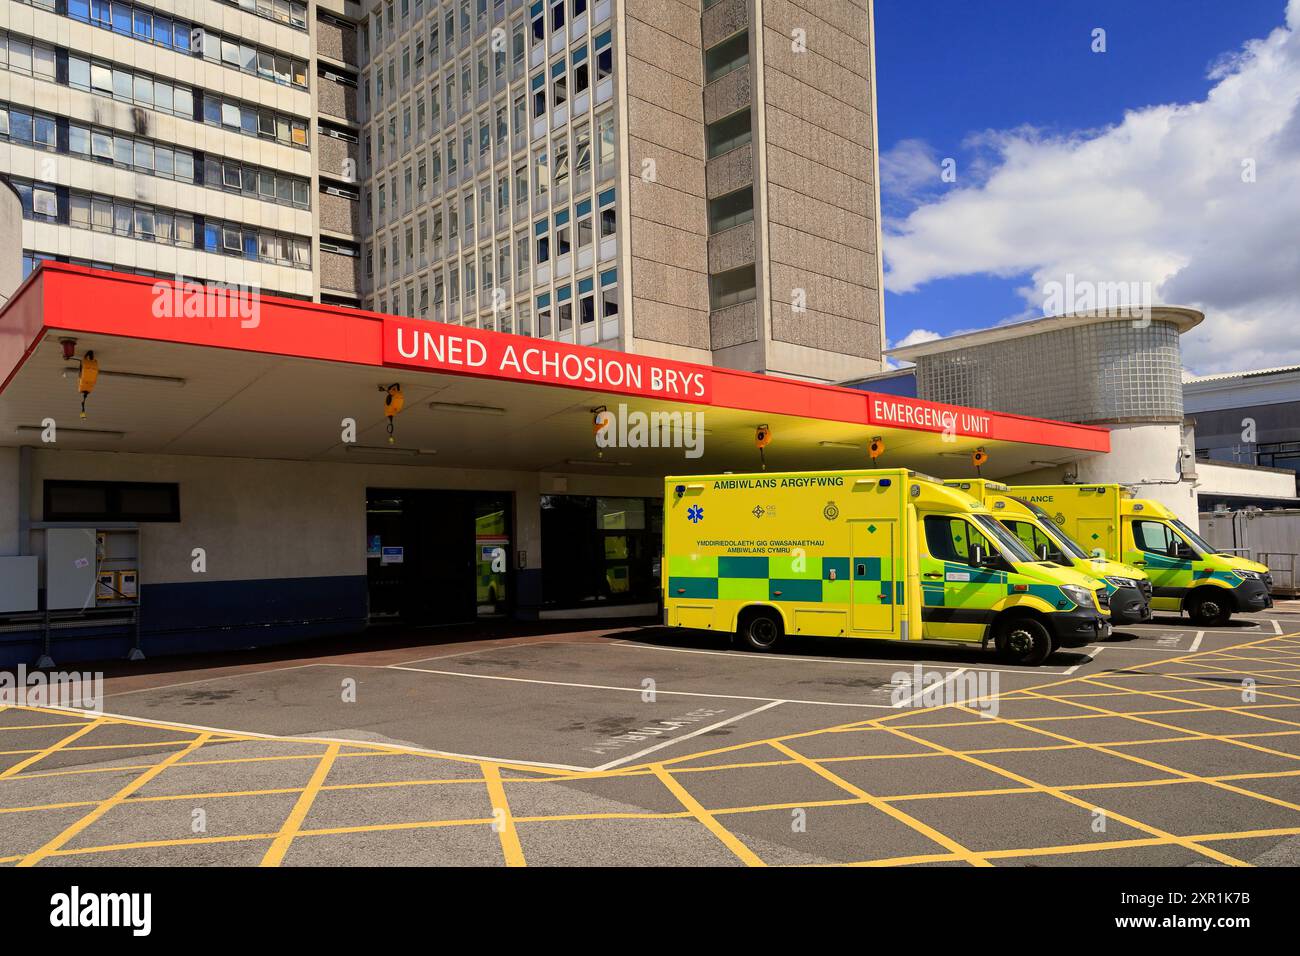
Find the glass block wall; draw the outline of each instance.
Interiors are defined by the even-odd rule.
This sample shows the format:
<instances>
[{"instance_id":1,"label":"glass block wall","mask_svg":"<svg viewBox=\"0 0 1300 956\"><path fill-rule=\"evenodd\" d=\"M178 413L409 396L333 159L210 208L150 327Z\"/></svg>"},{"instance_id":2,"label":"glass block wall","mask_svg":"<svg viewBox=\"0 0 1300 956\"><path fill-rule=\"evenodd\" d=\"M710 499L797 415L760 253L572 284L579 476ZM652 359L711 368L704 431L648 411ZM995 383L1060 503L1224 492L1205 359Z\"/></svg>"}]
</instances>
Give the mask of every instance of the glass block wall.
<instances>
[{"instance_id":1,"label":"glass block wall","mask_svg":"<svg viewBox=\"0 0 1300 956\"><path fill-rule=\"evenodd\" d=\"M1135 421L1182 421L1183 413L1179 332L1174 324L1157 320L1144 327L1126 318L1027 335L1018 339L978 345L916 359L918 396L929 400L1064 421L1088 423Z\"/></svg>"}]
</instances>

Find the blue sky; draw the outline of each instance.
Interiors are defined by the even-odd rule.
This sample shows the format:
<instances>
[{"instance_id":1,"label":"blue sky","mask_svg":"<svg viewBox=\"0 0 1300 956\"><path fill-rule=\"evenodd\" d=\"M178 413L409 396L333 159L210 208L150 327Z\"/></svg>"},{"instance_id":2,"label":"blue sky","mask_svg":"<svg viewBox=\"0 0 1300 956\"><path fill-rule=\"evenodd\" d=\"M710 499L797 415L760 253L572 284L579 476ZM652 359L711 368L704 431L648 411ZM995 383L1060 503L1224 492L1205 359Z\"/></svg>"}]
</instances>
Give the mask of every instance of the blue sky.
<instances>
[{"instance_id":1,"label":"blue sky","mask_svg":"<svg viewBox=\"0 0 1300 956\"><path fill-rule=\"evenodd\" d=\"M892 269L890 230L921 227L906 220L918 207L931 206L939 225L954 190L982 190L1008 157L1000 148L1006 134L1027 139L1032 163L1044 170L1054 161L1039 145L1044 140L1074 144L1100 137L1124 124L1126 111L1204 102L1223 77L1210 75L1215 64L1276 31L1286 33L1287 3L1281 0L875 0L879 135L882 165L892 158L904 164L882 172L886 262ZM980 264L980 257L912 271L922 276L911 291L886 293L886 332L893 343L918 330L941 333L986 326L1026 313L1028 296L1049 263L1027 254L996 265L999 276ZM1140 250L1130 257L1133 274L1159 281L1195 257L1195 249L1159 249L1151 256L1169 266L1162 271L1141 255L1141 229L1124 239ZM1091 256L1084 243L1098 239L1081 230L1078 253L1063 252L1050 260L1086 276ZM950 156L957 161L957 182L946 185L929 164ZM1291 96L1290 75L1275 70L1258 78L1263 87L1280 87ZM1022 232L987 236L988 242L1039 242L1032 227ZM1160 291L1181 292L1184 303L1197 282L1185 269L1179 282ZM1094 27L1105 28L1106 52L1097 54L1090 49ZM978 221L954 216L953 228L980 229ZM1262 121L1261 142L1267 142L1275 127ZM1140 183L1142 172L1129 169L1123 174ZM1171 170L1171 175L1194 175L1192 170ZM1159 146L1164 132L1148 134ZM899 243L898 254L916 255ZM1092 215L1106 215L1104 203Z\"/></svg>"}]
</instances>

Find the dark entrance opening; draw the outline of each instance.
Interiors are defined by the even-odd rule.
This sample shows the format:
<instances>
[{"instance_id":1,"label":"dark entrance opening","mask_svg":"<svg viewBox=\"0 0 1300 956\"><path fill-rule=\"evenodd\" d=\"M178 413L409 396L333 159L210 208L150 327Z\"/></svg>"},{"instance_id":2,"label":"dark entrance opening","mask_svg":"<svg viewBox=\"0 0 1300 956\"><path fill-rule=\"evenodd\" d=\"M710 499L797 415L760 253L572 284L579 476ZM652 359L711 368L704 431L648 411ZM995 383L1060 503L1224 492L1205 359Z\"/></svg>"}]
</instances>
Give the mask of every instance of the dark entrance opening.
<instances>
[{"instance_id":1,"label":"dark entrance opening","mask_svg":"<svg viewBox=\"0 0 1300 956\"><path fill-rule=\"evenodd\" d=\"M509 612L511 596L511 494L505 493L431 490L367 489L367 571L371 622L391 621L417 625L460 623Z\"/></svg>"}]
</instances>

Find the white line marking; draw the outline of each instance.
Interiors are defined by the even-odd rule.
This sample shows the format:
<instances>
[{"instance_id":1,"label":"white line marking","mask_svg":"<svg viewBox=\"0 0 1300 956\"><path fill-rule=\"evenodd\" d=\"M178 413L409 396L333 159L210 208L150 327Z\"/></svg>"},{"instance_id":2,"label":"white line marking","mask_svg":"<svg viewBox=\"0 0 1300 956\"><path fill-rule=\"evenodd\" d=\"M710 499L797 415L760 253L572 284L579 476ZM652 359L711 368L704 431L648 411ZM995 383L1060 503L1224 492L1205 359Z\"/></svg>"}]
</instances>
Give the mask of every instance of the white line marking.
<instances>
[{"instance_id":1,"label":"white line marking","mask_svg":"<svg viewBox=\"0 0 1300 956\"><path fill-rule=\"evenodd\" d=\"M1097 646L1094 653L1087 657L1087 659L1078 663L1065 670L1063 673L1068 675L1073 673L1080 667L1095 660L1098 655L1107 649L1105 646Z\"/></svg>"},{"instance_id":2,"label":"white line marking","mask_svg":"<svg viewBox=\"0 0 1300 956\"><path fill-rule=\"evenodd\" d=\"M918 662L912 659L886 660L811 657L765 653L752 653L737 651L714 651L702 649L668 647L624 641L584 645L596 647L600 646L629 648L644 650L753 659L769 662L820 663L847 665L885 666L899 668L907 668ZM1028 676L1045 674L1050 675L1063 672L1041 668L1025 669L1013 669L978 667L974 670L995 673L1019 674ZM927 666L940 670L951 668L972 669L966 666L936 662L925 662ZM951 650L955 645L943 645ZM972 645L973 650L979 645Z\"/></svg>"},{"instance_id":3,"label":"white line marking","mask_svg":"<svg viewBox=\"0 0 1300 956\"><path fill-rule=\"evenodd\" d=\"M525 644L513 644L489 647L443 655L426 656L410 660L402 661L389 665L373 665L387 667L398 667L435 660L442 660L490 652L500 650L515 649L519 647L532 646L558 643L551 641L542 641Z\"/></svg>"},{"instance_id":4,"label":"white line marking","mask_svg":"<svg viewBox=\"0 0 1300 956\"><path fill-rule=\"evenodd\" d=\"M640 694L646 692L644 687L627 687L513 677L501 675L489 675L408 667L390 666L389 669L456 677L524 683L531 684L633 693ZM777 698L719 693L674 691L656 689L655 694L662 695L696 697L702 698L791 703L822 706L889 709L891 705L862 703Z\"/></svg>"},{"instance_id":5,"label":"white line marking","mask_svg":"<svg viewBox=\"0 0 1300 956\"><path fill-rule=\"evenodd\" d=\"M699 728L689 733L666 740L636 753L630 754L595 768L596 771L604 771L639 758L666 747L703 734L726 725L734 723L761 712L791 701L779 700L775 700L749 711L726 719L711 725Z\"/></svg>"},{"instance_id":6,"label":"white line marking","mask_svg":"<svg viewBox=\"0 0 1300 956\"><path fill-rule=\"evenodd\" d=\"M245 677L249 677L314 666L318 666L316 662L302 664L244 673L220 675L212 677L168 684L158 685L104 694L104 698L122 696L151 691L181 687L207 682Z\"/></svg>"},{"instance_id":7,"label":"white line marking","mask_svg":"<svg viewBox=\"0 0 1300 956\"><path fill-rule=\"evenodd\" d=\"M1088 645L1107 648L1113 651L1136 651L1149 653L1172 654L1178 654L1187 653L1174 648L1170 648L1148 647L1139 645L1122 643L1116 644L1109 643L1105 645Z\"/></svg>"},{"instance_id":8,"label":"white line marking","mask_svg":"<svg viewBox=\"0 0 1300 956\"><path fill-rule=\"evenodd\" d=\"M591 771L593 767L542 762L537 760L475 755L419 747L407 744L383 742L361 739L321 736L290 736L207 726L131 715L51 705L46 706L50 709L92 718L102 716L149 725L196 731L206 731L256 739L290 743L335 743L430 756L576 771ZM213 741L209 746L241 742L236 741Z\"/></svg>"},{"instance_id":9,"label":"white line marking","mask_svg":"<svg viewBox=\"0 0 1300 956\"><path fill-rule=\"evenodd\" d=\"M1276 618L1272 618L1272 623L1276 634L1280 636L1283 632L1280 621Z\"/></svg>"},{"instance_id":10,"label":"white line marking","mask_svg":"<svg viewBox=\"0 0 1300 956\"><path fill-rule=\"evenodd\" d=\"M919 697L932 690L938 690L948 683L956 677L967 670L966 668L961 668L947 675L941 683L936 687L923 687L907 699L895 705L893 709L903 710Z\"/></svg>"},{"instance_id":11,"label":"white line marking","mask_svg":"<svg viewBox=\"0 0 1300 956\"><path fill-rule=\"evenodd\" d=\"M1205 631L1197 631L1195 638L1190 647L1188 653L1196 652L1198 649L1205 635Z\"/></svg>"}]
</instances>

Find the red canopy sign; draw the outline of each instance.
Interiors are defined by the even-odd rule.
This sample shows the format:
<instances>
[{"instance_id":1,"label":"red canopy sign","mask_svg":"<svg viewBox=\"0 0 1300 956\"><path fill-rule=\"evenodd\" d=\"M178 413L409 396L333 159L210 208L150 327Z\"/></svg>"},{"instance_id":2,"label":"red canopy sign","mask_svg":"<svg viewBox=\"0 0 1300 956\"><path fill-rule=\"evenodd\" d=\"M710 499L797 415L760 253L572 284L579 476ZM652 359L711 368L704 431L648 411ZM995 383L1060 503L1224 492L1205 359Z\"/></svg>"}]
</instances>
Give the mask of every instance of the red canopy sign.
<instances>
[{"instance_id":1,"label":"red canopy sign","mask_svg":"<svg viewBox=\"0 0 1300 956\"><path fill-rule=\"evenodd\" d=\"M707 404L711 399L711 370L705 367L606 350L425 321L385 317L383 321L383 363L388 365L544 383L609 392Z\"/></svg>"},{"instance_id":2,"label":"red canopy sign","mask_svg":"<svg viewBox=\"0 0 1300 956\"><path fill-rule=\"evenodd\" d=\"M869 420L872 424L946 433L960 436L991 437L992 415L978 410L880 394L871 394L868 408Z\"/></svg>"}]
</instances>

